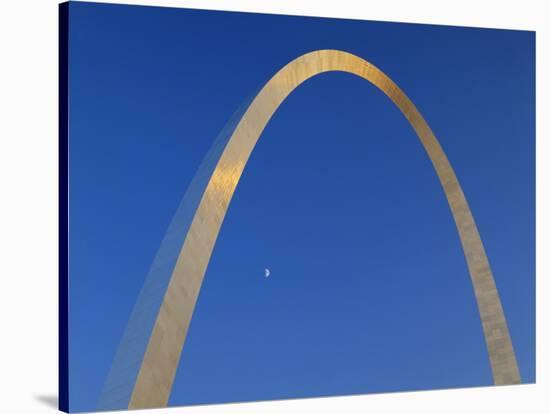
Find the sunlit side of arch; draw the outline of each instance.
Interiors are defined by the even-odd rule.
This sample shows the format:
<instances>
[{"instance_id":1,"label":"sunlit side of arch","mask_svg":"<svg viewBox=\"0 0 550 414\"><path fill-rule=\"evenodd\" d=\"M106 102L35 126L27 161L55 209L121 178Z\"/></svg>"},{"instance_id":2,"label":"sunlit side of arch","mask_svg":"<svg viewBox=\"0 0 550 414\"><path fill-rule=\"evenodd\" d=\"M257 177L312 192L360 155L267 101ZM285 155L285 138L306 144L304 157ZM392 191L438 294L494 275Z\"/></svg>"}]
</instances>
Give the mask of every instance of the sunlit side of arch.
<instances>
[{"instance_id":1,"label":"sunlit side of arch","mask_svg":"<svg viewBox=\"0 0 550 414\"><path fill-rule=\"evenodd\" d=\"M353 54L336 50L320 50L302 55L288 64L273 76L254 99L240 120L221 154L195 212L179 254L155 322L133 389L128 408L166 407L169 398L178 364L205 272L228 207L245 166L263 130L276 110L291 92L306 80L322 72L339 71L353 74L370 82L386 94L405 116L417 134L433 165L445 193L458 231L471 278L479 311L495 384L512 384L520 382L520 376L510 336L498 293L487 257L473 217L455 173L437 139L413 103L393 81L375 66Z\"/></svg>"}]
</instances>

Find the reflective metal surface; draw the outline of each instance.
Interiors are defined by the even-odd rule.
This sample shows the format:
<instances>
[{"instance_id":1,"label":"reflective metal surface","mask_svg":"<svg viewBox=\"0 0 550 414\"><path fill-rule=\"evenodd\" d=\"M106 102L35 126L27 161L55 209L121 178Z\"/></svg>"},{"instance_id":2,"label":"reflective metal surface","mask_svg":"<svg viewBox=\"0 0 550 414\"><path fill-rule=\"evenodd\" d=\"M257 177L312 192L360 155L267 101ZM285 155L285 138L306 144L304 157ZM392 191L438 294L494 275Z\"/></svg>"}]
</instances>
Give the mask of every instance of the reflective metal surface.
<instances>
[{"instance_id":1,"label":"reflective metal surface","mask_svg":"<svg viewBox=\"0 0 550 414\"><path fill-rule=\"evenodd\" d=\"M203 278L227 209L247 161L263 130L273 114L289 94L302 83L315 75L329 71L341 71L351 73L369 81L386 94L402 112L416 132L431 160L445 193L460 236L478 305L495 384L512 384L521 382L513 348L495 282L475 222L457 178L445 154L430 128L414 105L398 86L375 66L357 56L337 50L320 50L303 55L289 63L273 76L252 102L235 129L218 161L197 208L179 254L155 322L133 390L128 408L162 407L167 405L178 364Z\"/></svg>"}]
</instances>

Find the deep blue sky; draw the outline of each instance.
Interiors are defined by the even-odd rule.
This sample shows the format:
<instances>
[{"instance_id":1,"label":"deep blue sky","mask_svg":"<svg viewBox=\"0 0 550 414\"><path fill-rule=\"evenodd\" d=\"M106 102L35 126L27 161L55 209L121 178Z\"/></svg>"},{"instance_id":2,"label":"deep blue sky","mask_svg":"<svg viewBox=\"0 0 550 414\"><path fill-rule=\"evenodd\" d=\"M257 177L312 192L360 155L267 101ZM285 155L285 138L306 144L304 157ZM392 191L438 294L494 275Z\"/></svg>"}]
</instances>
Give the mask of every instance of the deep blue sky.
<instances>
[{"instance_id":1,"label":"deep blue sky","mask_svg":"<svg viewBox=\"0 0 550 414\"><path fill-rule=\"evenodd\" d=\"M239 105L291 59L311 50L330 48L345 50L367 59L387 73L412 99L437 135L463 186L484 242L504 306L524 383L535 381L535 221L534 153L535 149L534 86L535 33L478 29L159 8L71 3L70 12L70 394L72 410L94 409L132 306L179 201L212 142ZM348 74L329 72L308 81L293 93L272 119L249 160L225 220L204 281L169 404L173 405L488 385L492 379L471 283L452 216L431 163L407 121L383 94L367 82ZM264 268L272 269L270 278L264 278Z\"/></svg>"}]
</instances>

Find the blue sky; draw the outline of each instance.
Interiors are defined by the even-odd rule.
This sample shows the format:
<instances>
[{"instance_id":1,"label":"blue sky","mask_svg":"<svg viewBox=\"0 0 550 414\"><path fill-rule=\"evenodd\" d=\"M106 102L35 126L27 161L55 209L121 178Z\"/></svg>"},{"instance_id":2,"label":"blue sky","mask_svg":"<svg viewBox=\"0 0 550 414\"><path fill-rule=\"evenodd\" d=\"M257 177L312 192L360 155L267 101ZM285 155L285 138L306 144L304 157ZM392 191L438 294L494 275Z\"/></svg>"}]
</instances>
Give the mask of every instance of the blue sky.
<instances>
[{"instance_id":1,"label":"blue sky","mask_svg":"<svg viewBox=\"0 0 550 414\"><path fill-rule=\"evenodd\" d=\"M241 104L287 62L308 51L330 48L345 50L371 61L389 75L415 103L437 135L463 187L484 242L507 317L523 381L535 381L535 159L535 34L528 32L124 6L71 3L70 14L70 409L78 411L94 409L137 294L188 184L218 133ZM432 165L407 121L382 93L365 81L343 73L327 73L310 80L295 91L273 117L250 158L224 222L202 288L169 403L175 405L490 385L491 373L470 279L452 217Z\"/></svg>"}]
</instances>

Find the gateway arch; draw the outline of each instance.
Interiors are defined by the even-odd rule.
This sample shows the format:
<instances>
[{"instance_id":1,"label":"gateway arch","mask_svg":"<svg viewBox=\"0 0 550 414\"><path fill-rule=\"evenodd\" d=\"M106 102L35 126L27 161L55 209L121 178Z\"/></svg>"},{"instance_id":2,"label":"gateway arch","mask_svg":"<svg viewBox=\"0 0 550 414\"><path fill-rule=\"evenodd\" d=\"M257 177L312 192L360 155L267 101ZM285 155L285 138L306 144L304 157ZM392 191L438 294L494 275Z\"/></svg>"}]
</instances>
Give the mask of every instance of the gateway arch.
<instances>
[{"instance_id":1,"label":"gateway arch","mask_svg":"<svg viewBox=\"0 0 550 414\"><path fill-rule=\"evenodd\" d=\"M283 67L270 79L233 123L226 139L215 145L191 185L194 189L181 205L181 226L174 220L163 243L173 249L173 261L168 260L168 248L161 247L136 303L106 382L99 405L102 409L163 407L167 405L180 358L204 276L228 207L248 159L270 118L291 92L311 77L325 72L336 71L351 73L370 82L384 93L401 111L415 131L430 159L442 185L458 231L469 271L477 303L495 385L521 383L514 351L498 292L479 232L459 182L441 146L425 120L412 102L394 82L378 68L358 56L338 50L318 50L300 56Z\"/></svg>"}]
</instances>

